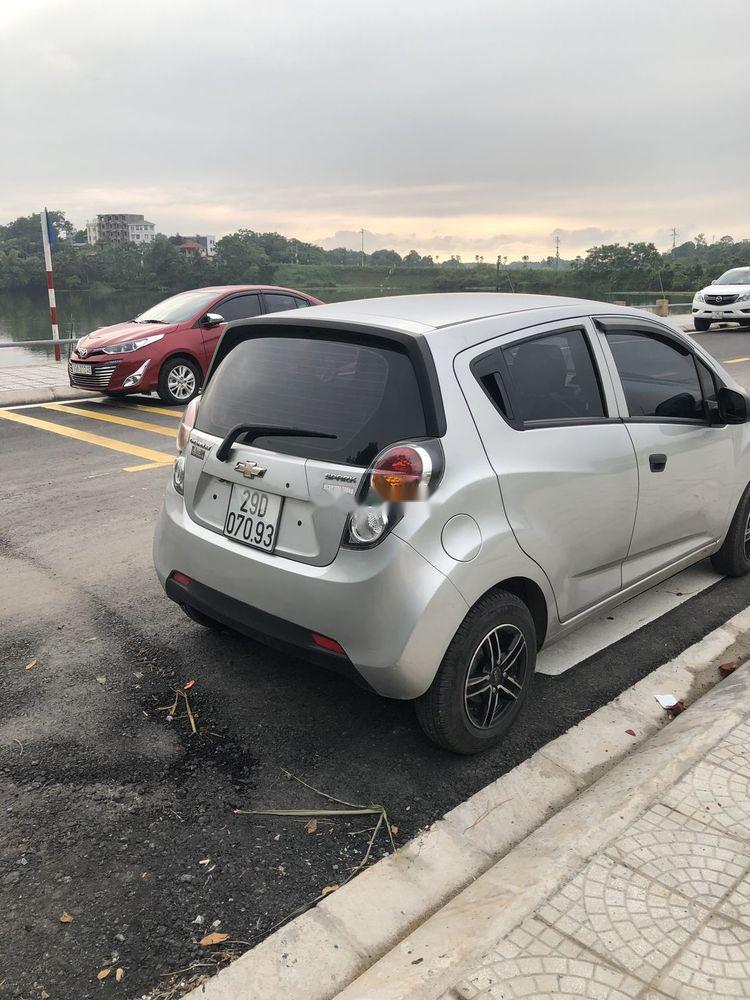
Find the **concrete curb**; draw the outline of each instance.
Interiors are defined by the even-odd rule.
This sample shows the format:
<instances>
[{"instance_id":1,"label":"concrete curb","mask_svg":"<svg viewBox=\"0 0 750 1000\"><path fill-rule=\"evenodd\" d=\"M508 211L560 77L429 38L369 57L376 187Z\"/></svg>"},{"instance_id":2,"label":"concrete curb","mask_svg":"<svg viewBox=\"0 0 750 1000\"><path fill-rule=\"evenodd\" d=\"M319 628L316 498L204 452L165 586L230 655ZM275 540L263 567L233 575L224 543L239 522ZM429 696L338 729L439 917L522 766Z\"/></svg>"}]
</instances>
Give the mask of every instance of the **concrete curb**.
<instances>
[{"instance_id":1,"label":"concrete curb","mask_svg":"<svg viewBox=\"0 0 750 1000\"><path fill-rule=\"evenodd\" d=\"M395 947L436 912L452 914L446 904L482 876L488 879L511 850L523 868L504 869L501 900L497 878L492 881L494 903L516 912L520 903L510 903L530 884L542 900L579 864L584 843L596 850L606 816L631 810L603 785L603 774L628 755L641 788L639 803L653 786L655 795L685 756L687 770L693 749L705 744L696 731L684 746L675 744L674 759L666 762L643 743L665 726L668 718L653 696L658 693L670 693L689 704L718 682L718 664L728 659L745 660L750 654L750 609L745 610L535 753L530 758L449 812L423 833L260 944L189 995L190 1000L255 1000L278 995L290 1000L328 1000L342 991L347 999L372 996L369 976L375 977L378 998L386 995L377 961L401 962L405 946ZM567 853L544 831L552 822L567 830L573 815L581 818ZM580 809L581 793L596 782L602 793L601 806ZM671 723L661 741L671 748L677 722ZM725 705L725 682L715 696ZM520 843L538 830L537 841ZM485 922L495 927L489 908ZM393 996L422 996L413 991ZM425 961L423 976L432 965ZM355 992L361 982L365 992Z\"/></svg>"},{"instance_id":2,"label":"concrete curb","mask_svg":"<svg viewBox=\"0 0 750 1000\"><path fill-rule=\"evenodd\" d=\"M94 394L90 391L77 389L70 386L37 386L39 387L0 390L0 407L20 406L48 402L66 400L90 398Z\"/></svg>"}]
</instances>

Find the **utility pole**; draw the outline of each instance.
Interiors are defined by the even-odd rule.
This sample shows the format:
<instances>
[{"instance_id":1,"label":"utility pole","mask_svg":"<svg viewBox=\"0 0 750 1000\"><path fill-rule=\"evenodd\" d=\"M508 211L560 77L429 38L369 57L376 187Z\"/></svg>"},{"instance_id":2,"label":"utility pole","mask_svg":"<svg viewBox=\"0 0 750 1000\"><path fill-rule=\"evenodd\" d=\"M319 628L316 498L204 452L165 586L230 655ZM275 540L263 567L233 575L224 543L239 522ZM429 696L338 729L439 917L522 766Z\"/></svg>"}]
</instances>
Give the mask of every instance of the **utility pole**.
<instances>
[{"instance_id":1,"label":"utility pole","mask_svg":"<svg viewBox=\"0 0 750 1000\"><path fill-rule=\"evenodd\" d=\"M361 238L361 267L364 268L365 259L364 244L364 235L365 231L362 227L360 230Z\"/></svg>"},{"instance_id":2,"label":"utility pole","mask_svg":"<svg viewBox=\"0 0 750 1000\"><path fill-rule=\"evenodd\" d=\"M555 235L555 240L556 251L555 258L555 270L559 270L560 254L560 239L559 235Z\"/></svg>"},{"instance_id":3,"label":"utility pole","mask_svg":"<svg viewBox=\"0 0 750 1000\"><path fill-rule=\"evenodd\" d=\"M678 230L674 227L671 229L672 239L672 250L676 249L676 239L678 234Z\"/></svg>"}]
</instances>

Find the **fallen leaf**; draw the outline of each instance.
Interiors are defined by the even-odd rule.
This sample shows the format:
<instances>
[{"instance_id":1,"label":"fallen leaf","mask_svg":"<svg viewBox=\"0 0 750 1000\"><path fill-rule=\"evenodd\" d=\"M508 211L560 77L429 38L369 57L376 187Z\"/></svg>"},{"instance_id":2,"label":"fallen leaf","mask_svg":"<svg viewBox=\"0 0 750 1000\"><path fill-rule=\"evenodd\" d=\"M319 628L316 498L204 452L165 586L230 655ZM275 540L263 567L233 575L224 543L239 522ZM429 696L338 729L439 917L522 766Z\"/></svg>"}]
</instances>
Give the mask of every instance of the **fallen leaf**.
<instances>
[{"instance_id":1,"label":"fallen leaf","mask_svg":"<svg viewBox=\"0 0 750 1000\"><path fill-rule=\"evenodd\" d=\"M119 967L116 969L115 978L116 982L120 982L123 980L125 973L123 968Z\"/></svg>"},{"instance_id":2,"label":"fallen leaf","mask_svg":"<svg viewBox=\"0 0 750 1000\"><path fill-rule=\"evenodd\" d=\"M191 679L183 685L183 690L186 691L190 689L191 687L195 685L196 681L193 679Z\"/></svg>"},{"instance_id":3,"label":"fallen leaf","mask_svg":"<svg viewBox=\"0 0 750 1000\"><path fill-rule=\"evenodd\" d=\"M106 683L106 677L102 675L98 676L96 676L95 679L100 685L105 685Z\"/></svg>"},{"instance_id":4,"label":"fallen leaf","mask_svg":"<svg viewBox=\"0 0 750 1000\"><path fill-rule=\"evenodd\" d=\"M391 833L395 836L398 834L399 830L398 826L394 824L392 824L390 830L391 828Z\"/></svg>"},{"instance_id":5,"label":"fallen leaf","mask_svg":"<svg viewBox=\"0 0 750 1000\"><path fill-rule=\"evenodd\" d=\"M729 661L731 662L724 663L719 666L718 669L722 677L727 677L737 669L737 665L736 661Z\"/></svg>"},{"instance_id":6,"label":"fallen leaf","mask_svg":"<svg viewBox=\"0 0 750 1000\"><path fill-rule=\"evenodd\" d=\"M111 966L100 971L97 975L97 979L101 981L107 978L112 971Z\"/></svg>"},{"instance_id":7,"label":"fallen leaf","mask_svg":"<svg viewBox=\"0 0 750 1000\"><path fill-rule=\"evenodd\" d=\"M339 885L335 884L333 885L327 886L322 889L320 895L324 897L336 891L339 887Z\"/></svg>"},{"instance_id":8,"label":"fallen leaf","mask_svg":"<svg viewBox=\"0 0 750 1000\"><path fill-rule=\"evenodd\" d=\"M50 1000L50 996L45 989L42 989L40 996L40 1000Z\"/></svg>"},{"instance_id":9,"label":"fallen leaf","mask_svg":"<svg viewBox=\"0 0 750 1000\"><path fill-rule=\"evenodd\" d=\"M679 699L669 710L672 714L674 716L681 714L685 709L686 707L683 700Z\"/></svg>"},{"instance_id":10,"label":"fallen leaf","mask_svg":"<svg viewBox=\"0 0 750 1000\"><path fill-rule=\"evenodd\" d=\"M634 737L636 736L636 732L631 728L625 730L626 734L631 736Z\"/></svg>"},{"instance_id":11,"label":"fallen leaf","mask_svg":"<svg viewBox=\"0 0 750 1000\"><path fill-rule=\"evenodd\" d=\"M144 676L143 672L138 671L133 674L134 678L139 680L143 678Z\"/></svg>"},{"instance_id":12,"label":"fallen leaf","mask_svg":"<svg viewBox=\"0 0 750 1000\"><path fill-rule=\"evenodd\" d=\"M318 824L317 819L313 817L305 825L305 829L308 834L314 834L317 830Z\"/></svg>"},{"instance_id":13,"label":"fallen leaf","mask_svg":"<svg viewBox=\"0 0 750 1000\"><path fill-rule=\"evenodd\" d=\"M67 911L63 911L60 917L60 922L64 924L69 924L73 923L75 918L70 914Z\"/></svg>"},{"instance_id":14,"label":"fallen leaf","mask_svg":"<svg viewBox=\"0 0 750 1000\"><path fill-rule=\"evenodd\" d=\"M227 933L220 933L214 932L205 936L199 941L199 945L203 947L207 947L221 943L227 940L231 936Z\"/></svg>"},{"instance_id":15,"label":"fallen leaf","mask_svg":"<svg viewBox=\"0 0 750 1000\"><path fill-rule=\"evenodd\" d=\"M28 663L25 667L26 671L34 668L37 664L37 659L34 659Z\"/></svg>"}]
</instances>

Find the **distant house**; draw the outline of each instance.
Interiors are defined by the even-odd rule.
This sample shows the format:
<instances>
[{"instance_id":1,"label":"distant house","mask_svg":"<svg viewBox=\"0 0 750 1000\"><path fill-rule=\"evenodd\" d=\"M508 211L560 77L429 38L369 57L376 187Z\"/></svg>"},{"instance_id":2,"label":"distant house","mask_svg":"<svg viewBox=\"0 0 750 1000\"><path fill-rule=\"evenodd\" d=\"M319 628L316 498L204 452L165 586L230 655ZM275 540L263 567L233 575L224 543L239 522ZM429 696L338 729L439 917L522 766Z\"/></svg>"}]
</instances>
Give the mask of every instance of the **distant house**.
<instances>
[{"instance_id":1,"label":"distant house","mask_svg":"<svg viewBox=\"0 0 750 1000\"><path fill-rule=\"evenodd\" d=\"M120 243L134 243L139 244L152 242L155 237L155 224L146 220L142 214L98 214L96 219L87 222L87 242L92 245L101 242Z\"/></svg>"},{"instance_id":2,"label":"distant house","mask_svg":"<svg viewBox=\"0 0 750 1000\"><path fill-rule=\"evenodd\" d=\"M213 257L216 251L216 240L215 236L207 235L196 235L184 238L182 243L178 245L178 249L185 253L198 253L202 256L207 257Z\"/></svg>"}]
</instances>

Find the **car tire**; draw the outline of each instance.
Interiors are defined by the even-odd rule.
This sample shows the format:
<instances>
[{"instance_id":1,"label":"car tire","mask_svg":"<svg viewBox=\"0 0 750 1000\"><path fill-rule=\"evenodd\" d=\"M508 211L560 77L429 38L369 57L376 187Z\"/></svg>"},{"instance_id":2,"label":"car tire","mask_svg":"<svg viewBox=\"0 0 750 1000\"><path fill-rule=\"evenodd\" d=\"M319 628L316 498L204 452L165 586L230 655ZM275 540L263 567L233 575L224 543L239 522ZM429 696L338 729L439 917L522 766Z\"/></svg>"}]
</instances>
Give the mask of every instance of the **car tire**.
<instances>
[{"instance_id":1,"label":"car tire","mask_svg":"<svg viewBox=\"0 0 750 1000\"><path fill-rule=\"evenodd\" d=\"M207 629L217 631L224 631L226 627L221 623L207 615L185 604L179 605L186 615L193 621Z\"/></svg>"},{"instance_id":2,"label":"car tire","mask_svg":"<svg viewBox=\"0 0 750 1000\"><path fill-rule=\"evenodd\" d=\"M534 623L528 608L517 596L504 591L495 591L480 599L463 621L446 652L431 686L415 703L417 718L426 735L440 746L456 753L469 755L484 751L499 743L518 714L531 686L536 661L537 639Z\"/></svg>"},{"instance_id":3,"label":"car tire","mask_svg":"<svg viewBox=\"0 0 750 1000\"><path fill-rule=\"evenodd\" d=\"M694 322L694 327L697 332L705 332L709 330L711 326L712 321L707 319L696 318L692 321Z\"/></svg>"},{"instance_id":4,"label":"car tire","mask_svg":"<svg viewBox=\"0 0 750 1000\"><path fill-rule=\"evenodd\" d=\"M160 398L169 405L184 405L191 401L198 393L202 384L202 373L196 362L186 357L174 357L169 359L163 364L159 374L157 391Z\"/></svg>"},{"instance_id":5,"label":"car tire","mask_svg":"<svg viewBox=\"0 0 750 1000\"><path fill-rule=\"evenodd\" d=\"M717 572L730 577L741 577L750 572L750 484L744 492L735 512L724 541L721 547L711 558L712 565Z\"/></svg>"}]
</instances>

